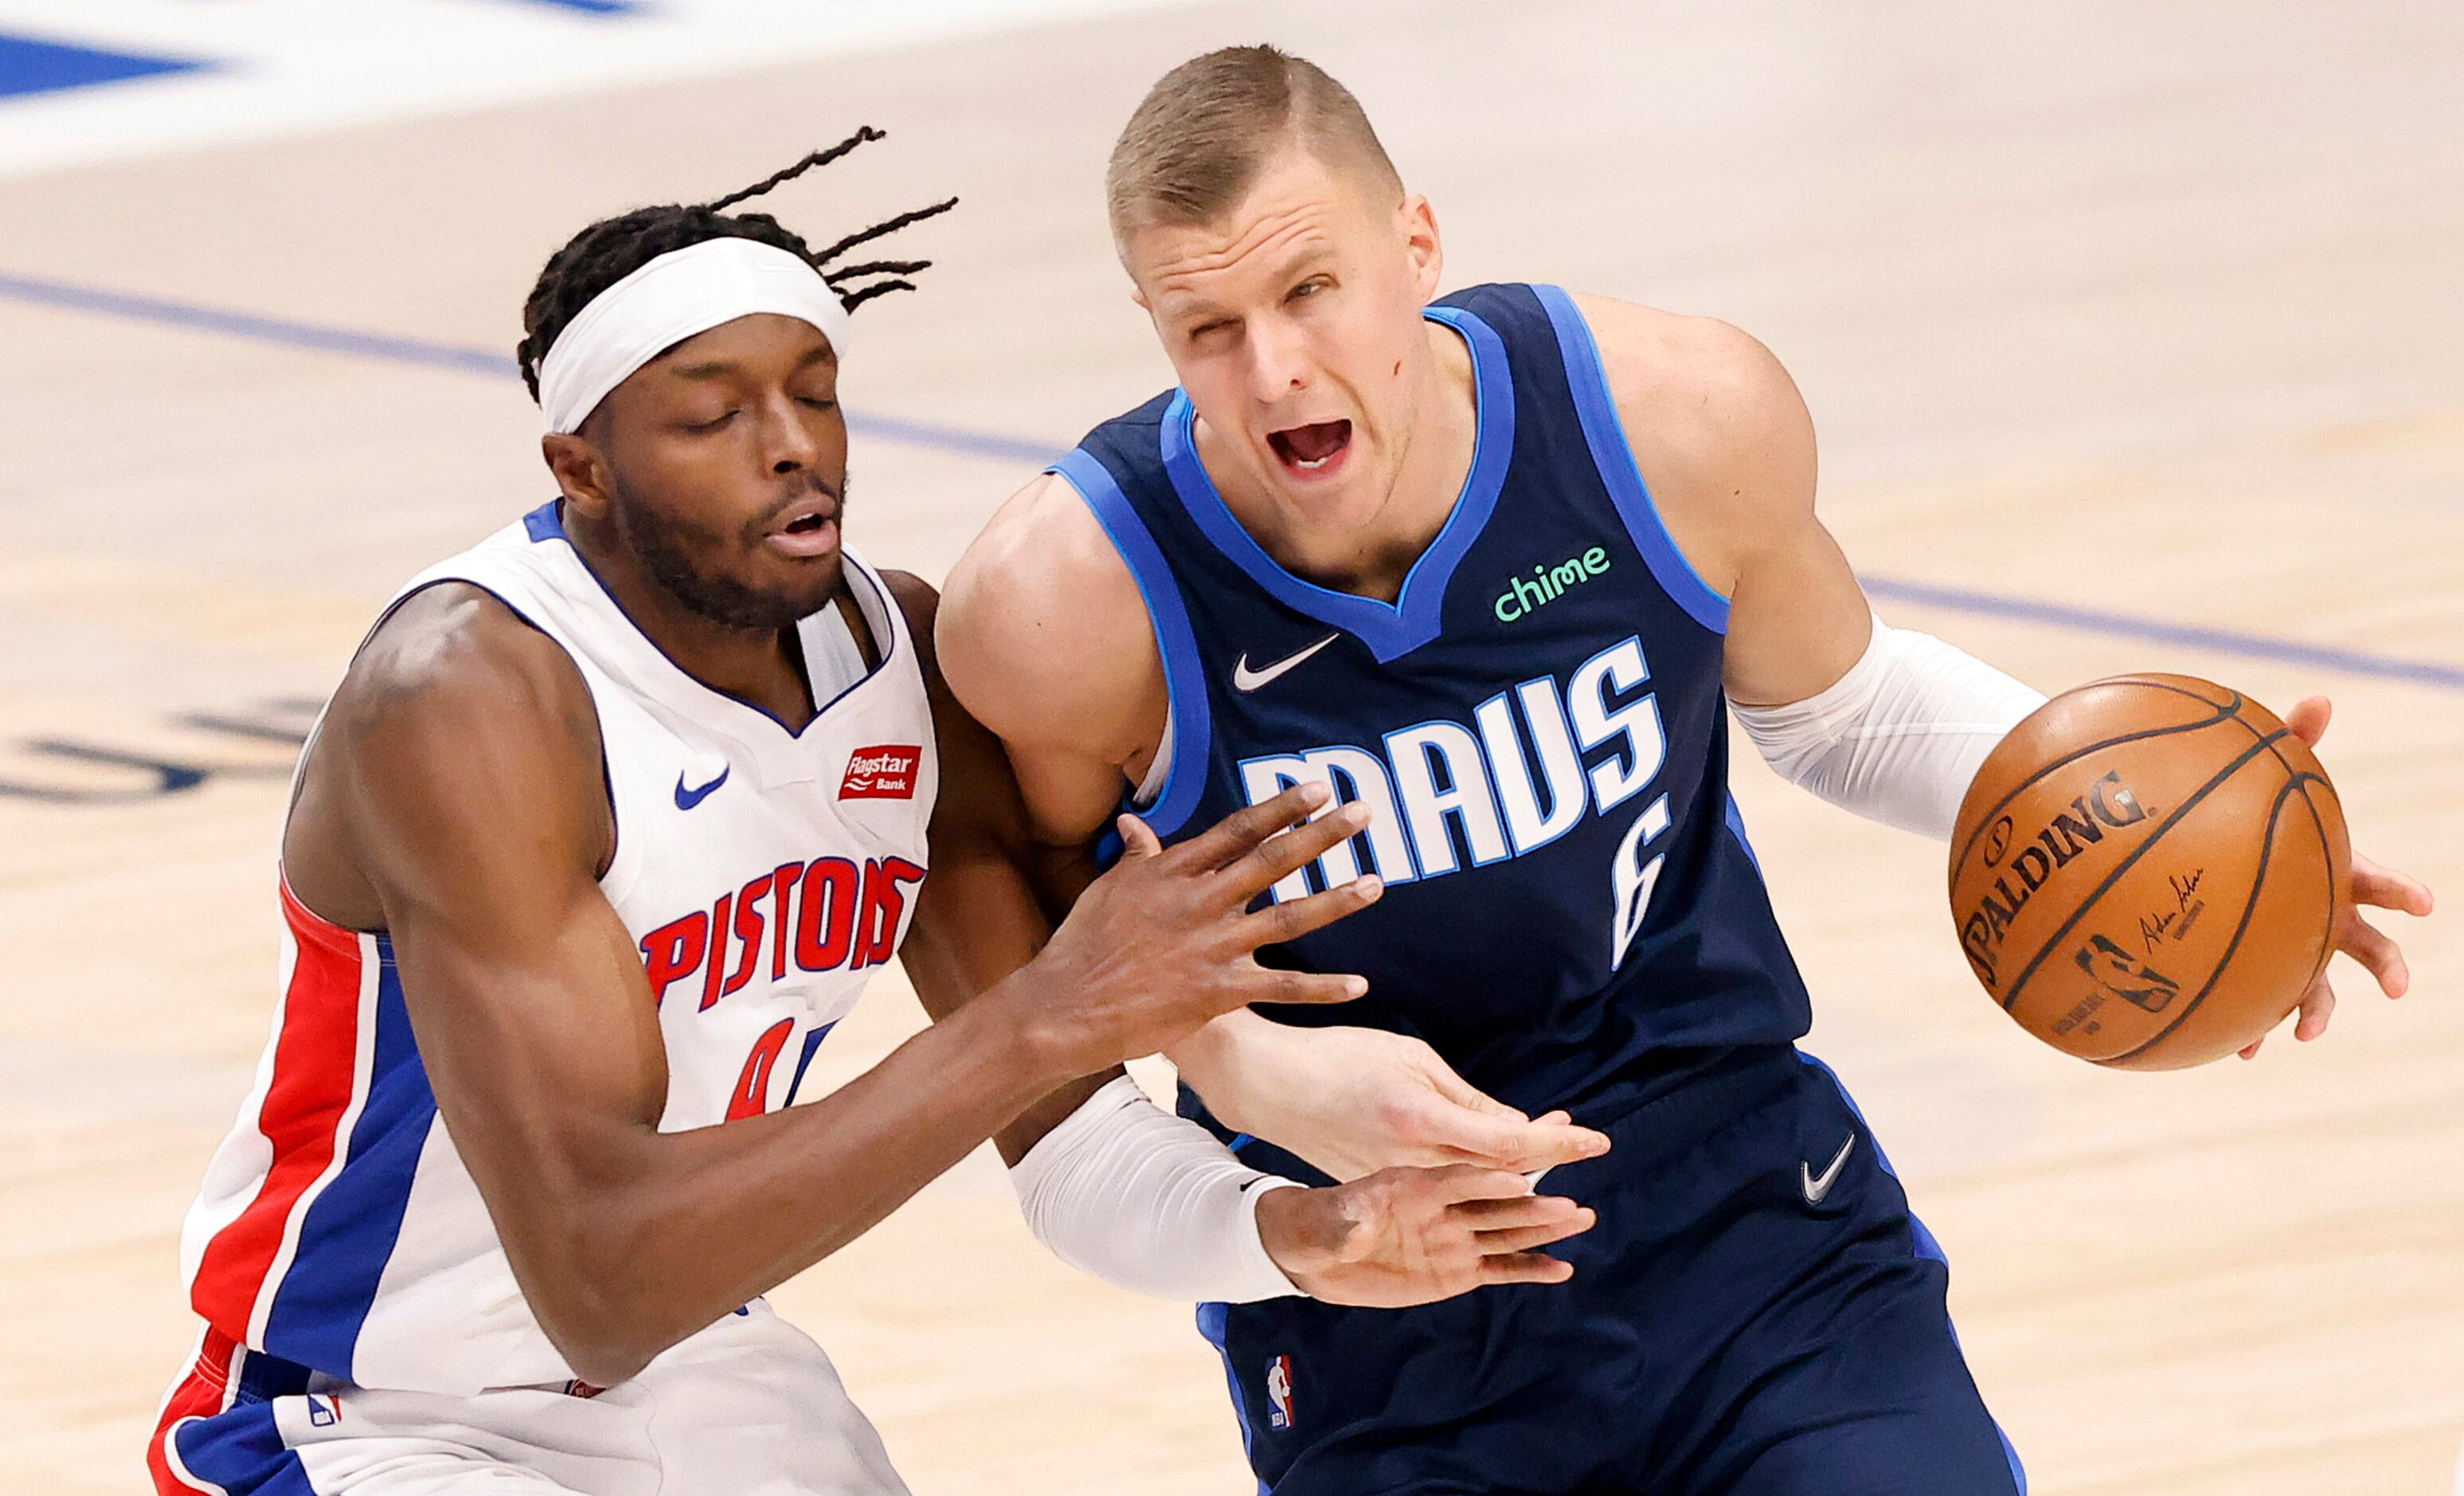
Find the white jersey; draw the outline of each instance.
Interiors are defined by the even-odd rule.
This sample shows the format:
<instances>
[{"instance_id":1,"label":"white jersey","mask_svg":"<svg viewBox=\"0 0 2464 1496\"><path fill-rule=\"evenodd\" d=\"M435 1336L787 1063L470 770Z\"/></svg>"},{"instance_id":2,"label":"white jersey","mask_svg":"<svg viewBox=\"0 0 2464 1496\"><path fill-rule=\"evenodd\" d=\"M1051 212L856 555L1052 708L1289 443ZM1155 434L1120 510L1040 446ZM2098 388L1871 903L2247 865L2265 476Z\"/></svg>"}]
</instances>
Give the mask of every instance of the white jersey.
<instances>
[{"instance_id":1,"label":"white jersey","mask_svg":"<svg viewBox=\"0 0 2464 1496\"><path fill-rule=\"evenodd\" d=\"M689 676L627 619L568 543L552 504L416 578L397 599L448 580L481 586L559 644L578 666L596 704L616 832L615 857L599 884L639 947L658 1011L670 1079L662 1131L705 1127L795 1104L816 1049L902 938L926 865L926 830L938 784L930 710L914 640L880 577L850 553L845 571L883 663L831 699L801 732ZM558 1382L572 1376L524 1301L480 1195L441 1121L407 1015L387 935L342 931L307 911L285 889L279 1005L274 1033L235 1128L215 1155L183 1233L183 1263L196 1310L231 1340L346 1384L446 1393ZM825 608L799 630L808 659L821 659L840 625Z\"/></svg>"}]
</instances>

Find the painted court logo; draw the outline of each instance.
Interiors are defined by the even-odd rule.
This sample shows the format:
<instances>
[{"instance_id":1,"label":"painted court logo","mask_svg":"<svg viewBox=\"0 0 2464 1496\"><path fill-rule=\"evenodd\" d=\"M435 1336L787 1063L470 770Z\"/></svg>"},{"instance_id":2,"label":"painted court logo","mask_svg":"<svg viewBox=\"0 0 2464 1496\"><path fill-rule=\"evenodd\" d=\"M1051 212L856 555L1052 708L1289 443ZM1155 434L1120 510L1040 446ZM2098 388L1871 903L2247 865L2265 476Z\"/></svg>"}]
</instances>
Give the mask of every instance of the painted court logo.
<instances>
[{"instance_id":1,"label":"painted court logo","mask_svg":"<svg viewBox=\"0 0 2464 1496\"><path fill-rule=\"evenodd\" d=\"M860 799L912 799L915 792L917 772L921 756L921 745L879 745L858 749L850 758L838 798L843 801Z\"/></svg>"},{"instance_id":2,"label":"painted court logo","mask_svg":"<svg viewBox=\"0 0 2464 1496\"><path fill-rule=\"evenodd\" d=\"M1293 1419L1291 1361L1288 1355L1278 1354L1268 1359L1265 1382L1269 1407L1270 1429L1285 1430L1292 1426Z\"/></svg>"}]
</instances>

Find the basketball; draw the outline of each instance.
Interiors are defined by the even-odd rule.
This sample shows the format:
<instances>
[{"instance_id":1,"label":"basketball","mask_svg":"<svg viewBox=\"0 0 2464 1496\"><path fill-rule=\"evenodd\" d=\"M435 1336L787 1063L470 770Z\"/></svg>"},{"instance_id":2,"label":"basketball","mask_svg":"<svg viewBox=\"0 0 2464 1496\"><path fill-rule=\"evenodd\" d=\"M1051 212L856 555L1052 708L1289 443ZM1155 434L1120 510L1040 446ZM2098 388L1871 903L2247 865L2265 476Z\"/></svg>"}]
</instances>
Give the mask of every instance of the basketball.
<instances>
[{"instance_id":1,"label":"basketball","mask_svg":"<svg viewBox=\"0 0 2464 1496\"><path fill-rule=\"evenodd\" d=\"M2016 726L1987 759L1963 802L1952 842L1948 888L1961 948L1985 990L2023 1027L2064 1052L2111 1067L2167 1070L2204 1064L2248 1046L2290 1013L2324 965L2349 885L2350 850L2340 800L2315 756L2275 715L2239 693L2196 677L2148 673L2103 679L2057 695Z\"/></svg>"}]
</instances>

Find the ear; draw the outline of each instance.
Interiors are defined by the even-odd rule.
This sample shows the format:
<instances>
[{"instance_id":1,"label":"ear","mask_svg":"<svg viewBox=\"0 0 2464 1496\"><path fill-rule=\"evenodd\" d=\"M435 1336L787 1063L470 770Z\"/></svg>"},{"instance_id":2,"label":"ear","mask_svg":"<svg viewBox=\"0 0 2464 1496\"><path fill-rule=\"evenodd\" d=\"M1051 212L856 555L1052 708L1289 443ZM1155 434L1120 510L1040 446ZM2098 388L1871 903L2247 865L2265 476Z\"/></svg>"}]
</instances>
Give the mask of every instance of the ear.
<instances>
[{"instance_id":1,"label":"ear","mask_svg":"<svg viewBox=\"0 0 2464 1496\"><path fill-rule=\"evenodd\" d=\"M1137 307L1152 318L1153 308L1143 289L1133 281L1132 286L1131 298Z\"/></svg>"},{"instance_id":2,"label":"ear","mask_svg":"<svg viewBox=\"0 0 2464 1496\"><path fill-rule=\"evenodd\" d=\"M1424 195L1407 194L1397 209L1398 220L1419 297L1424 304L1435 297L1442 277L1442 248L1432 207Z\"/></svg>"},{"instance_id":3,"label":"ear","mask_svg":"<svg viewBox=\"0 0 2464 1496\"><path fill-rule=\"evenodd\" d=\"M612 488L605 462L589 442L580 434L550 433L541 437L541 454L567 503L593 521L606 518L612 504Z\"/></svg>"}]
</instances>

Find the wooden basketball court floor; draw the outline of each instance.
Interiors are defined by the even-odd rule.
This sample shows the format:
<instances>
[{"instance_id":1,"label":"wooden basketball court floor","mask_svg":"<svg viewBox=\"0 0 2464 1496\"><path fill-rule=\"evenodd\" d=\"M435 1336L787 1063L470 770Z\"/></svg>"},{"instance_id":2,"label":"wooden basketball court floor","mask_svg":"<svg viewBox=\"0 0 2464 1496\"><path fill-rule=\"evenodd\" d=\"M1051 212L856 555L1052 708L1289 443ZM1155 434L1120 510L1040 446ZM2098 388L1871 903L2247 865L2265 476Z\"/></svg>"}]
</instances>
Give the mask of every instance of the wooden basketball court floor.
<instances>
[{"instance_id":1,"label":"wooden basketball court floor","mask_svg":"<svg viewBox=\"0 0 2464 1496\"><path fill-rule=\"evenodd\" d=\"M892 137L766 205L817 235L956 191L965 207L902 243L940 260L920 295L868 307L845 385L856 409L852 537L873 560L935 577L1041 454L1161 385L1166 372L1109 255L1097 186L1109 138L1151 77L1203 47L1265 36L1313 55L1353 84L1449 233L1450 279L1541 278L1727 318L1763 337L1796 371L1826 437L1826 513L1892 620L1932 629L2051 690L2125 668L2222 677L2276 706L2324 690L2339 707L2324 751L2364 849L2464 898L2464 19L2450 3L1868 4L1381 3L1204 7L0 182L0 1486L69 1496L140 1490L140 1442L193 1332L175 1280L179 1215L247 1085L273 999L275 832L301 708L331 687L370 613L400 579L546 496L532 411L503 357L538 262L581 222L633 203L715 194L869 121ZM1985 1002L1950 941L1938 847L1850 818L1777 783L1748 756L1739 793L1818 1007L1813 1041L1858 1093L1954 1265L1954 1310L1979 1380L2047 1496L2446 1492L2464 1436L2464 945L2453 913L2406 928L2416 995L2391 1007L2340 962L2344 1006L2325 1042L2180 1075L2109 1075L2037 1047ZM1247 1489L1220 1370L1181 1306L1135 1300L1060 1267L1023 1232L998 1170L980 1155L776 1298L829 1348L919 1493L1199 1493ZM849 1074L921 1022L904 984L887 975L821 1062Z\"/></svg>"}]
</instances>

